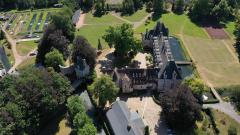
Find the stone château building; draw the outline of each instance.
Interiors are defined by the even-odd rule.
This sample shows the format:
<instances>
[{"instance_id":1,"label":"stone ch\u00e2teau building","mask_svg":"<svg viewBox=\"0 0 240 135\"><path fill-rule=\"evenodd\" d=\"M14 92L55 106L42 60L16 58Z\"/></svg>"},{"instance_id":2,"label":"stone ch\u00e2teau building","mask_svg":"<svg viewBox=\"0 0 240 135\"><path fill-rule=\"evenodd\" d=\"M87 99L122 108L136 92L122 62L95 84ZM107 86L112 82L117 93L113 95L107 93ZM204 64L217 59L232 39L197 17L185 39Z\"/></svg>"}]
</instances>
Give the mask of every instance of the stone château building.
<instances>
[{"instance_id":1,"label":"stone ch\u00e2teau building","mask_svg":"<svg viewBox=\"0 0 240 135\"><path fill-rule=\"evenodd\" d=\"M112 75L113 79L122 91L124 93L129 93L134 91L147 90L152 90L163 91L167 89L171 89L179 85L182 79L181 73L181 69L176 64L172 55L171 48L170 49L168 30L163 23L158 22L155 28L149 31L147 29L145 34L142 34L142 41L145 49L150 50L152 54L153 58L153 62L154 68L143 68L145 69L137 68L128 68L118 69L116 68L105 72Z\"/></svg>"}]
</instances>

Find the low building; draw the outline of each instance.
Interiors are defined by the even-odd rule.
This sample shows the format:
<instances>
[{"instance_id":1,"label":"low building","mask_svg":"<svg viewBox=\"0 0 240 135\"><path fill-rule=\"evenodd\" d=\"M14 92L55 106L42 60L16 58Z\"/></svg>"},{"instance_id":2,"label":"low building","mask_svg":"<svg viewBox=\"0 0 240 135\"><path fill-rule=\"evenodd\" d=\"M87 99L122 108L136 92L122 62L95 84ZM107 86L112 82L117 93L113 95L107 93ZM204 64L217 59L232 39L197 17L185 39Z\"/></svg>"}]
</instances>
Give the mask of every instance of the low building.
<instances>
[{"instance_id":1,"label":"low building","mask_svg":"<svg viewBox=\"0 0 240 135\"><path fill-rule=\"evenodd\" d=\"M108 121L108 122L111 127L112 131L114 135L144 135L145 133L145 128L146 126L143 120L137 112L130 112L125 102L123 101L117 101L112 104L110 109L108 110L106 114Z\"/></svg>"}]
</instances>

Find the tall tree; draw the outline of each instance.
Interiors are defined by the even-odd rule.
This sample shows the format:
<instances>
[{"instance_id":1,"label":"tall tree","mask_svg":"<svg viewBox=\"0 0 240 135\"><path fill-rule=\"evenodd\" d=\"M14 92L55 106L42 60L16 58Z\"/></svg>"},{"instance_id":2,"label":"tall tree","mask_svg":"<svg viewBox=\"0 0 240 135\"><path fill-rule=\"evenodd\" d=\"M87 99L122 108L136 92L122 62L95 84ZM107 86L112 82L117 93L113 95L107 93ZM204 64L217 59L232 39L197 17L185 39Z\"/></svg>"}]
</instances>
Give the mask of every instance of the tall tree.
<instances>
[{"instance_id":1,"label":"tall tree","mask_svg":"<svg viewBox=\"0 0 240 135\"><path fill-rule=\"evenodd\" d=\"M111 26L107 29L105 34L103 37L104 40L110 45L112 45L113 44L115 48L115 52L116 52L118 56L123 57L123 56L127 56L128 53L132 51L135 54L142 49L142 45L141 42L134 37L134 32L132 28L132 25L123 23L123 25L115 27L115 28Z\"/></svg>"},{"instance_id":2,"label":"tall tree","mask_svg":"<svg viewBox=\"0 0 240 135\"><path fill-rule=\"evenodd\" d=\"M173 90L166 91L161 98L161 104L163 109L163 113L166 119L168 124L173 128L176 128L180 130L187 130L188 128L192 128L195 124L196 120L199 120L201 117L201 107L197 102L197 101L192 94L190 89L188 87L184 86L180 86L180 87Z\"/></svg>"},{"instance_id":3,"label":"tall tree","mask_svg":"<svg viewBox=\"0 0 240 135\"><path fill-rule=\"evenodd\" d=\"M238 53L238 54L240 58L240 16L238 15L237 14L235 25L235 29L234 34L236 38L235 41L236 39L235 43L235 47Z\"/></svg>"},{"instance_id":4,"label":"tall tree","mask_svg":"<svg viewBox=\"0 0 240 135\"><path fill-rule=\"evenodd\" d=\"M0 90L2 102L0 112L0 134L12 134L16 135L25 134L38 134L40 126L45 126L42 124L48 122L49 118L65 103L66 99L70 94L72 88L69 81L63 76L55 72L49 72L44 69L29 68L21 72L19 76L13 77L7 77L2 80L0 84L1 90Z\"/></svg>"},{"instance_id":5,"label":"tall tree","mask_svg":"<svg viewBox=\"0 0 240 135\"><path fill-rule=\"evenodd\" d=\"M113 82L111 77L104 75L99 78L96 78L93 83L88 88L91 93L92 93L93 97L95 100L98 106L101 108L105 107L105 105L107 102L108 100L110 103L113 102L116 98L117 94L119 90L116 85L115 82Z\"/></svg>"},{"instance_id":6,"label":"tall tree","mask_svg":"<svg viewBox=\"0 0 240 135\"><path fill-rule=\"evenodd\" d=\"M202 20L208 18L211 14L211 13L213 6L213 1L211 0L194 0L193 3L193 5L190 13L190 17L194 20Z\"/></svg>"},{"instance_id":7,"label":"tall tree","mask_svg":"<svg viewBox=\"0 0 240 135\"><path fill-rule=\"evenodd\" d=\"M220 4L215 5L215 6L212 10L212 14L217 20L218 21L223 21L227 20L231 13L231 9L228 4L227 0L222 0L218 3Z\"/></svg>"},{"instance_id":8,"label":"tall tree","mask_svg":"<svg viewBox=\"0 0 240 135\"><path fill-rule=\"evenodd\" d=\"M153 10L155 14L160 15L163 13L164 9L164 1L162 0L153 0Z\"/></svg>"},{"instance_id":9,"label":"tall tree","mask_svg":"<svg viewBox=\"0 0 240 135\"><path fill-rule=\"evenodd\" d=\"M184 5L184 0L177 0L174 8L176 8L173 10L177 13L182 14L183 13L185 4Z\"/></svg>"},{"instance_id":10,"label":"tall tree","mask_svg":"<svg viewBox=\"0 0 240 135\"><path fill-rule=\"evenodd\" d=\"M60 69L59 65L61 65L63 66L64 65L64 61L63 56L58 50L54 49L54 50L46 54L45 63L46 67L53 67L55 71L58 71L59 73Z\"/></svg>"},{"instance_id":11,"label":"tall tree","mask_svg":"<svg viewBox=\"0 0 240 135\"><path fill-rule=\"evenodd\" d=\"M96 49L93 48L87 40L88 39L86 39L82 36L77 36L74 41L73 43L72 58L73 62L75 62L76 64L77 58L78 57L82 57L80 58L86 59L87 63L91 68L92 69L94 69L94 67L96 63L96 59L97 55L96 53Z\"/></svg>"},{"instance_id":12,"label":"tall tree","mask_svg":"<svg viewBox=\"0 0 240 135\"><path fill-rule=\"evenodd\" d=\"M195 98L199 100L201 103L202 99L203 92L207 91L207 89L202 80L198 78L188 78L184 80L183 83L184 85L188 86L191 90Z\"/></svg>"},{"instance_id":13,"label":"tall tree","mask_svg":"<svg viewBox=\"0 0 240 135\"><path fill-rule=\"evenodd\" d=\"M85 107L84 107L82 99L81 100L80 96L72 96L68 98L67 101L67 105L65 106L67 106L70 117L73 119L74 117L77 113L81 113L85 112Z\"/></svg>"},{"instance_id":14,"label":"tall tree","mask_svg":"<svg viewBox=\"0 0 240 135\"><path fill-rule=\"evenodd\" d=\"M123 6L122 5L123 9L123 13L128 14L133 14L135 11L134 4L133 0L124 0L122 4Z\"/></svg>"}]
</instances>

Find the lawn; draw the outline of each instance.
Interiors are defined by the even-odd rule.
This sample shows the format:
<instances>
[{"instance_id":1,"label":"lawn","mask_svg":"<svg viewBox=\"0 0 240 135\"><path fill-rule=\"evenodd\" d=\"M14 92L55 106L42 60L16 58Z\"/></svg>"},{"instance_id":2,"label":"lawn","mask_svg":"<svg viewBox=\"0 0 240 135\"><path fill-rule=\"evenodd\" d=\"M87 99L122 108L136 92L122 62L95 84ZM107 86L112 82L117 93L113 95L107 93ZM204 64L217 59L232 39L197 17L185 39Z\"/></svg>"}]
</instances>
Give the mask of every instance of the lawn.
<instances>
[{"instance_id":1,"label":"lawn","mask_svg":"<svg viewBox=\"0 0 240 135\"><path fill-rule=\"evenodd\" d=\"M89 24L94 25L92 24L99 25L108 25L108 26L112 25L119 24L123 23L123 21L113 16L109 13L100 17L96 17L92 14L90 12L86 14L85 23L85 24Z\"/></svg>"},{"instance_id":2,"label":"lawn","mask_svg":"<svg viewBox=\"0 0 240 135\"><path fill-rule=\"evenodd\" d=\"M17 44L17 50L19 54L20 55L25 56L30 52L36 48L37 48L37 43L36 43L33 41L27 41L25 42L21 42Z\"/></svg>"},{"instance_id":3,"label":"lawn","mask_svg":"<svg viewBox=\"0 0 240 135\"><path fill-rule=\"evenodd\" d=\"M192 59L194 59L198 67L198 71L202 73L202 77L204 77L204 80L208 80L211 83L216 87L221 87L229 85L233 85L240 84L240 74L239 70L240 68L240 64L238 64L236 58L235 60L234 55L231 51L225 43L224 45L224 41L199 38L190 36L184 36L185 46L190 51Z\"/></svg>"},{"instance_id":4,"label":"lawn","mask_svg":"<svg viewBox=\"0 0 240 135\"><path fill-rule=\"evenodd\" d=\"M21 70L25 69L29 67L33 67L35 63L36 59L37 58L33 57L23 62L19 65L18 65L17 69L20 70Z\"/></svg>"},{"instance_id":5,"label":"lawn","mask_svg":"<svg viewBox=\"0 0 240 135\"><path fill-rule=\"evenodd\" d=\"M145 24L136 29L136 33L138 33L145 32L146 28L151 29L156 25L156 22L160 20L161 21L169 28L169 31L171 35L178 35L181 33L181 29L184 35L189 35L197 37L205 38L209 38L204 29L198 26L192 22L186 14L180 15L179 15L172 13L166 13L168 14L163 14L161 18L160 19L156 21L152 21L151 19L147 25Z\"/></svg>"},{"instance_id":6,"label":"lawn","mask_svg":"<svg viewBox=\"0 0 240 135\"><path fill-rule=\"evenodd\" d=\"M129 21L134 22L138 22L145 18L145 17L150 13L146 12L146 8L144 6L143 8L139 10L133 14L128 16L126 15L125 15L121 17Z\"/></svg>"},{"instance_id":7,"label":"lawn","mask_svg":"<svg viewBox=\"0 0 240 135\"><path fill-rule=\"evenodd\" d=\"M98 43L98 39L100 39L102 44L103 48L107 48L108 46L106 42L102 39L102 37L104 34L106 29L110 26L115 26L119 25L123 23L123 21L115 17L110 14L104 15L101 17L94 17L91 13L87 13L85 23L86 25L82 27L76 31L76 35L81 35L85 37L90 43L94 48L97 48Z\"/></svg>"},{"instance_id":8,"label":"lawn","mask_svg":"<svg viewBox=\"0 0 240 135\"><path fill-rule=\"evenodd\" d=\"M106 42L102 39L103 34L104 36L105 30L110 26L105 25L101 26L95 25L87 25L89 26L85 26L83 27L78 30L77 30L76 34L79 35L81 35L85 37L90 43L94 48L97 48L98 43L98 39L102 40L101 41L101 45L102 43L103 48L107 48L108 47Z\"/></svg>"},{"instance_id":9,"label":"lawn","mask_svg":"<svg viewBox=\"0 0 240 135\"><path fill-rule=\"evenodd\" d=\"M240 132L240 124L238 123L227 115L222 112L215 110L213 110L213 111L216 121L215 120L218 129L220 130L220 134L218 135L226 135L229 133L227 132L230 125L235 127L236 128L237 128L239 134Z\"/></svg>"}]
</instances>

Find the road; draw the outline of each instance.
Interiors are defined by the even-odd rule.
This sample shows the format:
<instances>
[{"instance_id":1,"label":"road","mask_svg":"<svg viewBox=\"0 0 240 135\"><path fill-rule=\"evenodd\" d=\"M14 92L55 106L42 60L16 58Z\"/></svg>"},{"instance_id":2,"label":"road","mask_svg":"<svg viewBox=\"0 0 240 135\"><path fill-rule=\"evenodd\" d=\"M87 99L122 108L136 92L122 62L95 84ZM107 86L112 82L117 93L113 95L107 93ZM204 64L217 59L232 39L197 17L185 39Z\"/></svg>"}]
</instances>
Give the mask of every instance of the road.
<instances>
[{"instance_id":1,"label":"road","mask_svg":"<svg viewBox=\"0 0 240 135\"><path fill-rule=\"evenodd\" d=\"M16 70L17 67L23 62L31 58L31 56L27 55L26 56L22 56L18 54L16 46L17 44L17 40L13 39L6 31L7 30L3 29L2 30L5 34L5 36L7 40L11 46L11 48L15 61L14 65L12 66L8 72L9 73L11 73Z\"/></svg>"}]
</instances>

